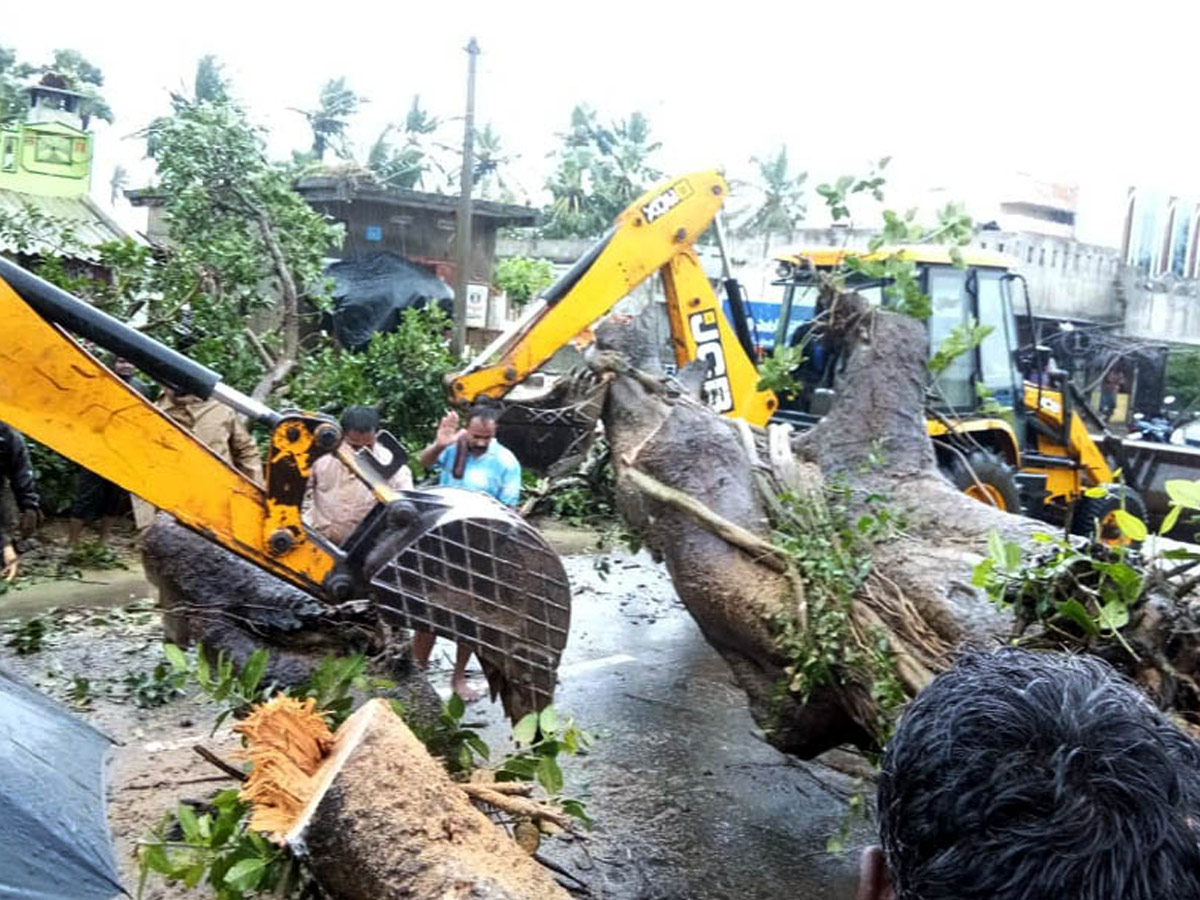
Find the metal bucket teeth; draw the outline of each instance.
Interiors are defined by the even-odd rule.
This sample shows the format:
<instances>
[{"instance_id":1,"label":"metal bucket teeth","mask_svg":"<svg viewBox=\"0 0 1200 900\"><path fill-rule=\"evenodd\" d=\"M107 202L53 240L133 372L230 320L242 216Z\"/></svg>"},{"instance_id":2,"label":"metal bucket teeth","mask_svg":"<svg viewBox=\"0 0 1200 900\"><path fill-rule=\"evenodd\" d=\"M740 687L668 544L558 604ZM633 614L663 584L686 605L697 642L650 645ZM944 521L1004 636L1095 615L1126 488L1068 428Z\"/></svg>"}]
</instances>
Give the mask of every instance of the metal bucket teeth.
<instances>
[{"instance_id":1,"label":"metal bucket teeth","mask_svg":"<svg viewBox=\"0 0 1200 900\"><path fill-rule=\"evenodd\" d=\"M405 492L402 497L417 510L415 523L378 544L369 564L371 594L385 619L419 631L427 631L472 647L481 662L494 698L499 694L506 712L513 721L552 702L559 660L566 644L570 620L570 589L561 561L538 532L517 515L485 495L451 488Z\"/></svg>"}]
</instances>

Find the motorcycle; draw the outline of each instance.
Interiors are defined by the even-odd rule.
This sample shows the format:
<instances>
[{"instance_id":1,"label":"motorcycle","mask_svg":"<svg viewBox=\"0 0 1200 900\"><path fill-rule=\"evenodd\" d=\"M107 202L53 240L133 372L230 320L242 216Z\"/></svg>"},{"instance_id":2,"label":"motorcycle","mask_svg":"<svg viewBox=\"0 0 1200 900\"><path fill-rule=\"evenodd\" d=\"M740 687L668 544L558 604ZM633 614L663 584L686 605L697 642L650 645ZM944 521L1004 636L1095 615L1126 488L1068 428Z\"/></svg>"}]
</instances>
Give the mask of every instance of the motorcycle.
<instances>
[{"instance_id":1,"label":"motorcycle","mask_svg":"<svg viewBox=\"0 0 1200 900\"><path fill-rule=\"evenodd\" d=\"M1154 443L1172 443L1172 436L1176 424L1170 408L1175 402L1175 398L1172 394L1163 398L1162 409L1155 415L1148 417L1139 412L1134 414L1134 419L1137 424L1136 430L1127 435L1131 439Z\"/></svg>"}]
</instances>

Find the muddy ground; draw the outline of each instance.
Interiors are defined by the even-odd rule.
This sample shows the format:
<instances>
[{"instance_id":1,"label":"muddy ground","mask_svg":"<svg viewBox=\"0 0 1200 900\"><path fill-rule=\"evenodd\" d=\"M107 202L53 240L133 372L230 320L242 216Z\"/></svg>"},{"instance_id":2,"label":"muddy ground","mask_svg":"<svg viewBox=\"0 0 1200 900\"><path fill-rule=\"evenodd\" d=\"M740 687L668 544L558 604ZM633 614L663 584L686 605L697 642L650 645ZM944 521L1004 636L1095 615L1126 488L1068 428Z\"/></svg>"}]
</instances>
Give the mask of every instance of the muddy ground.
<instances>
[{"instance_id":1,"label":"muddy ground","mask_svg":"<svg viewBox=\"0 0 1200 900\"><path fill-rule=\"evenodd\" d=\"M869 839L866 823L848 820L846 808L857 782L836 770L786 758L762 741L724 662L709 648L678 601L665 571L646 557L616 550L595 552L591 535L556 526L549 535L564 557L574 590L572 633L561 670L557 706L598 737L590 752L566 763L567 793L585 801L597 827L585 841L548 841L541 852L574 873L596 898L614 900L721 900L725 898L809 900L853 897L857 851ZM200 743L227 757L238 744L227 731L209 736L216 708L189 695L147 709L137 706L139 684L143 703L156 701L153 668L162 660L159 616L144 596L149 592L131 558L129 570L84 574L84 581L47 583L0 596L0 613L22 617L5 623L0 661L73 709L116 740L109 777L109 813L117 854L129 890L136 890L137 872L132 853L138 839L181 799L200 799L232 784L191 750ZM509 731L498 706L484 702L472 707L466 718L484 725L484 738L502 756ZM47 625L38 650L21 655L15 640L32 616ZM448 697L450 647L443 640L435 653L435 685ZM151 881L144 896L159 899L205 896L202 889L189 893ZM850 821L846 852L830 854L826 842Z\"/></svg>"}]
</instances>

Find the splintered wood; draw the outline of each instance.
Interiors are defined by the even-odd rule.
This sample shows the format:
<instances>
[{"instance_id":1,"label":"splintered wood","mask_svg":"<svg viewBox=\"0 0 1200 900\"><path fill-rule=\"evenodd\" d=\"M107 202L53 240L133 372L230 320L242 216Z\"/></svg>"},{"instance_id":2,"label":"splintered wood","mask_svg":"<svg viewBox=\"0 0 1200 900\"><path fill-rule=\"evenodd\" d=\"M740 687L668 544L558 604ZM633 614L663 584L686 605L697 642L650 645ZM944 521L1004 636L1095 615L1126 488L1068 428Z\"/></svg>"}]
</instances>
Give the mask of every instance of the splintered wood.
<instances>
[{"instance_id":1,"label":"splintered wood","mask_svg":"<svg viewBox=\"0 0 1200 900\"><path fill-rule=\"evenodd\" d=\"M248 741L245 755L254 765L241 795L253 805L251 827L267 832L305 858L324 890L336 900L363 900L396 897L437 899L475 897L493 900L565 900L570 896L499 827L482 814L383 699L368 701L332 735L313 702L278 698L256 709L236 730ZM523 798L496 794L492 800L531 803Z\"/></svg>"},{"instance_id":2,"label":"splintered wood","mask_svg":"<svg viewBox=\"0 0 1200 900\"><path fill-rule=\"evenodd\" d=\"M297 823L316 790L316 775L334 743L334 737L322 716L317 712L315 699L299 700L281 695L254 709L249 717L233 728L248 742L242 758L249 760L253 767L241 793L242 798L253 805L250 828L269 833L276 842L283 843L287 831Z\"/></svg>"}]
</instances>

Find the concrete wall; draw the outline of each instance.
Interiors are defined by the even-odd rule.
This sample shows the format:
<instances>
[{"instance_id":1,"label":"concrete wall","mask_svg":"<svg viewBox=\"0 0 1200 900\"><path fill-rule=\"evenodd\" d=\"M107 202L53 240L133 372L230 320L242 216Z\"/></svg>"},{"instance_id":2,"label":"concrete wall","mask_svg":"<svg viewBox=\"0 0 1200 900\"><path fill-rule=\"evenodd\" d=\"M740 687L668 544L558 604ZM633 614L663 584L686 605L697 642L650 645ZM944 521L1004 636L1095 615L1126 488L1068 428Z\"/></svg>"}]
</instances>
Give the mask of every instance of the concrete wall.
<instances>
[{"instance_id":1,"label":"concrete wall","mask_svg":"<svg viewBox=\"0 0 1200 900\"><path fill-rule=\"evenodd\" d=\"M1127 336L1149 340L1191 344L1200 344L1200 281L1166 277L1152 279L1132 268L1126 267L1122 273L1122 290L1125 300L1124 332Z\"/></svg>"},{"instance_id":2,"label":"concrete wall","mask_svg":"<svg viewBox=\"0 0 1200 900\"><path fill-rule=\"evenodd\" d=\"M1109 322L1120 320L1123 314L1118 279L1120 267L1120 251L1061 238L1021 233L990 231L978 233L974 246L1012 256L1018 271L1026 277L1034 312L1038 315ZM763 238L730 238L729 249L733 274L740 280L750 300L778 300L781 289L772 285L775 278L775 255L802 248L825 247L866 248L875 231L831 228L799 230L791 241L772 241L765 251ZM523 255L550 259L561 272L585 252L592 242L575 240L501 239L496 247L498 257ZM699 246L698 251L710 277L718 278L722 269L715 246ZM647 289L652 297L661 295L656 280Z\"/></svg>"},{"instance_id":3,"label":"concrete wall","mask_svg":"<svg viewBox=\"0 0 1200 900\"><path fill-rule=\"evenodd\" d=\"M428 265L449 284L454 284L456 226L454 216L435 210L416 208L398 210L395 205L364 200L349 202L318 200L312 202L313 208L344 224L346 232L345 240L338 256L345 259L354 259L385 251ZM473 216L470 264L471 282L486 284L491 281L497 228L495 221ZM379 240L369 240L367 235L378 236Z\"/></svg>"},{"instance_id":4,"label":"concrete wall","mask_svg":"<svg viewBox=\"0 0 1200 900\"><path fill-rule=\"evenodd\" d=\"M1122 317L1121 292L1119 286L1121 265L1120 252L1116 249L1081 243L1068 239L1024 233L998 232L980 232L973 243L980 248L1007 254L1016 260L1016 270L1027 279L1034 313L1041 316L1109 322L1118 321Z\"/></svg>"}]
</instances>

